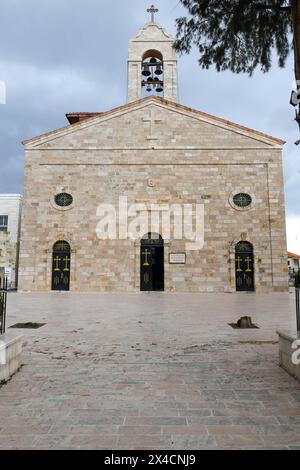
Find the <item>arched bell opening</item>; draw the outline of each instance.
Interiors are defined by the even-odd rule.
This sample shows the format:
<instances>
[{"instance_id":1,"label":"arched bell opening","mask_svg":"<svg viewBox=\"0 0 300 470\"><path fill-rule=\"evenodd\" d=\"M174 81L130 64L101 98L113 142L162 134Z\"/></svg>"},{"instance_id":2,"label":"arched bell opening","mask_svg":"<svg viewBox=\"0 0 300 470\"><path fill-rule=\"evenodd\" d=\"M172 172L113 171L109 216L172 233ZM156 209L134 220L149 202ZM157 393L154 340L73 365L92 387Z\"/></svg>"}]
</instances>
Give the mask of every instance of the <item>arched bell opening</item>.
<instances>
[{"instance_id":1,"label":"arched bell opening","mask_svg":"<svg viewBox=\"0 0 300 470\"><path fill-rule=\"evenodd\" d=\"M254 271L255 267L254 262L254 252L253 245L246 241L241 241L235 245L235 255L236 277L236 291L239 292L245 291L248 292L254 292L255 288L254 277Z\"/></svg>"},{"instance_id":2,"label":"arched bell opening","mask_svg":"<svg viewBox=\"0 0 300 470\"><path fill-rule=\"evenodd\" d=\"M142 97L151 96L159 96L163 97L164 93L164 69L163 56L159 51L155 50L149 50L143 55L142 62L142 74L141 79Z\"/></svg>"},{"instance_id":3,"label":"arched bell opening","mask_svg":"<svg viewBox=\"0 0 300 470\"><path fill-rule=\"evenodd\" d=\"M164 291L164 240L158 233L148 233L142 237L141 242L140 267L140 287L141 291Z\"/></svg>"},{"instance_id":4,"label":"arched bell opening","mask_svg":"<svg viewBox=\"0 0 300 470\"><path fill-rule=\"evenodd\" d=\"M65 240L61 240L56 242L53 246L52 267L52 291L70 291L70 280L71 258L71 248L69 243Z\"/></svg>"}]
</instances>

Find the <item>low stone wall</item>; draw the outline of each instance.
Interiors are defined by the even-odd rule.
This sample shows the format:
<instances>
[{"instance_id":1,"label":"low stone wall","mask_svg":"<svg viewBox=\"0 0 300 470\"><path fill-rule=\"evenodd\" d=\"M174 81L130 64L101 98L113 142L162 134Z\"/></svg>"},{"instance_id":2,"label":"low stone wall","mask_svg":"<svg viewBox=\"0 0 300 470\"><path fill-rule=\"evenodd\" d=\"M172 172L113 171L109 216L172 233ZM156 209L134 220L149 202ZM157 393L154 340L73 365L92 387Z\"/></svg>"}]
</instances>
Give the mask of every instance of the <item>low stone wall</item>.
<instances>
[{"instance_id":1,"label":"low stone wall","mask_svg":"<svg viewBox=\"0 0 300 470\"><path fill-rule=\"evenodd\" d=\"M23 335L17 334L13 332L8 332L0 337L0 382L8 380L21 366L21 358L23 342Z\"/></svg>"},{"instance_id":2,"label":"low stone wall","mask_svg":"<svg viewBox=\"0 0 300 470\"><path fill-rule=\"evenodd\" d=\"M277 331L279 338L279 364L283 369L300 382L300 333L293 332L287 331Z\"/></svg>"}]
</instances>

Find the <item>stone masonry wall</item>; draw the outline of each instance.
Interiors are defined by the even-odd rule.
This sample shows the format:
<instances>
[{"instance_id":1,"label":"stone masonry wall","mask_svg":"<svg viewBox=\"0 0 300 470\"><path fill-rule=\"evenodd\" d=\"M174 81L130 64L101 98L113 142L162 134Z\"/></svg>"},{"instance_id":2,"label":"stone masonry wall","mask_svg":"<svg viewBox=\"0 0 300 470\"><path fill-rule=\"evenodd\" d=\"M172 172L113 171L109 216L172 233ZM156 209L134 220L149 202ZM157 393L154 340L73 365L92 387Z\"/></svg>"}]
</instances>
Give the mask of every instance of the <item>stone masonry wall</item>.
<instances>
[{"instance_id":1,"label":"stone masonry wall","mask_svg":"<svg viewBox=\"0 0 300 470\"><path fill-rule=\"evenodd\" d=\"M129 204L137 202L146 204L199 203L205 206L205 242L202 250L187 252L187 265L169 265L169 252L184 251L185 241L165 240L165 286L167 291L198 292L235 292L235 265L234 246L241 238L253 243L255 258L255 283L257 292L287 291L287 265L281 149L224 128L194 119L159 106L149 105L107 120L97 121L75 127L69 132L27 148L26 152L24 204L22 226L20 268L20 290L51 290L52 247L57 240L64 239L70 242L72 250L71 273L71 291L108 291L139 292L140 244L129 240L98 240L95 228L100 219L95 212L100 203L109 203L118 207L119 196L127 196ZM247 192L253 197L253 204L250 210L240 211L231 206L231 196L238 192ZM70 210L62 211L53 206L53 196L62 191L70 192L75 200ZM153 114L153 126L144 118L149 116Z\"/></svg>"}]
</instances>

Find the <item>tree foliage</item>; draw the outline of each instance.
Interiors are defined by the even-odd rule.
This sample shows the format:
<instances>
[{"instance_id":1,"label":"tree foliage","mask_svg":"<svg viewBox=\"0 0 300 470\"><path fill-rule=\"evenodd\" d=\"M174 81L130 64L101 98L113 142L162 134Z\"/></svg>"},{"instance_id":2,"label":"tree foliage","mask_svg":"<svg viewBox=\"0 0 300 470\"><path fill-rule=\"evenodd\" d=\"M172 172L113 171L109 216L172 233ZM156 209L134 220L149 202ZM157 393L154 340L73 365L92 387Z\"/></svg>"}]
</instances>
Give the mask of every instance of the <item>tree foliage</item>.
<instances>
[{"instance_id":1,"label":"tree foliage","mask_svg":"<svg viewBox=\"0 0 300 470\"><path fill-rule=\"evenodd\" d=\"M291 34L293 29L291 10L292 1L272 0L180 0L184 7L188 10L189 16L177 18L177 39L174 47L177 52L189 53L193 45L197 47L200 53L199 63L202 68L208 68L214 64L218 71L229 70L236 73L245 72L251 75L258 65L264 73L270 70L272 62L272 55L275 48L277 53L279 66L284 67L288 55L294 46Z\"/></svg>"}]
</instances>

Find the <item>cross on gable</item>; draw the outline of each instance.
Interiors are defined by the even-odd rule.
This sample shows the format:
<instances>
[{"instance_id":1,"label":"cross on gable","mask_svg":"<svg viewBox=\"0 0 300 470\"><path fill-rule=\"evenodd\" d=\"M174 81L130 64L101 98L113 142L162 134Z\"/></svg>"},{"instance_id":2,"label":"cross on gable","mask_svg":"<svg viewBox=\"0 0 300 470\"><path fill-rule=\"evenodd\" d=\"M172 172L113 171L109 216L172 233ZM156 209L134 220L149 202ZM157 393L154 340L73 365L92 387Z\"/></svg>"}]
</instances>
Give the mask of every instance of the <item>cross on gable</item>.
<instances>
[{"instance_id":1,"label":"cross on gable","mask_svg":"<svg viewBox=\"0 0 300 470\"><path fill-rule=\"evenodd\" d=\"M160 10L156 9L154 5L152 5L148 10L147 8L147 12L150 13L151 13L151 22L154 23L155 21L154 15Z\"/></svg>"},{"instance_id":2,"label":"cross on gable","mask_svg":"<svg viewBox=\"0 0 300 470\"><path fill-rule=\"evenodd\" d=\"M150 136L147 137L147 140L158 140L159 138L160 137L156 136L153 135L154 125L162 122L162 119L155 118L154 112L155 111L151 108L149 112L149 117L147 118L143 117L143 122L149 123L150 125Z\"/></svg>"}]
</instances>

